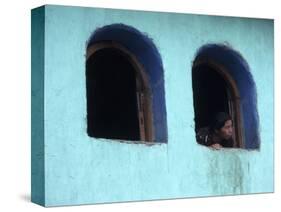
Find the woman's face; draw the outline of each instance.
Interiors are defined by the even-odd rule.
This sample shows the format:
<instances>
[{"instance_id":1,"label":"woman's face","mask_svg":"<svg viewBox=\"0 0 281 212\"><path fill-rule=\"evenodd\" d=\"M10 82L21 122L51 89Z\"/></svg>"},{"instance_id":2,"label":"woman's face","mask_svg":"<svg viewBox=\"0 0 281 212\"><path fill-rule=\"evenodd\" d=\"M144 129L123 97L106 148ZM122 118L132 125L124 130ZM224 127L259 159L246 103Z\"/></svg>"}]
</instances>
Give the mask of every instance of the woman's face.
<instances>
[{"instance_id":1,"label":"woman's face","mask_svg":"<svg viewBox=\"0 0 281 212\"><path fill-rule=\"evenodd\" d=\"M224 126L218 131L218 134L222 139L227 140L231 138L232 137L233 129L232 122L233 121L230 120L226 121Z\"/></svg>"}]
</instances>

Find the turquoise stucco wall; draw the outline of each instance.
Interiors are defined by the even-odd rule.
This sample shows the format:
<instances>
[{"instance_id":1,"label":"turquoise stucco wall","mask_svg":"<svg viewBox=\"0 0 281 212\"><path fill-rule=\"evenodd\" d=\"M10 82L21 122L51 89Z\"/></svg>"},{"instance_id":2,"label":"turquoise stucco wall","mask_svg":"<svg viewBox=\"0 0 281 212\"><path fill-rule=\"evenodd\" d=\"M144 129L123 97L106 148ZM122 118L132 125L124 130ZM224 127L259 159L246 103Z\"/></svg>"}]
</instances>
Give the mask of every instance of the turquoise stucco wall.
<instances>
[{"instance_id":1,"label":"turquoise stucco wall","mask_svg":"<svg viewBox=\"0 0 281 212\"><path fill-rule=\"evenodd\" d=\"M273 88L273 20L194 15L118 10L55 6L49 5L45 7L45 36L44 113L44 143L45 206L98 203L188 197L273 192ZM95 29L112 23L122 23L133 27L149 36L157 47L162 59L164 70L168 136L168 142L150 146L143 144L133 144L104 139L97 139L88 137L86 127L86 91L85 66L86 43ZM261 145L259 150L227 149L216 151L197 144L195 140L193 100L191 75L192 63L198 49L207 43L226 43L241 54L249 64L257 89L258 98L257 109L259 113Z\"/></svg>"}]
</instances>

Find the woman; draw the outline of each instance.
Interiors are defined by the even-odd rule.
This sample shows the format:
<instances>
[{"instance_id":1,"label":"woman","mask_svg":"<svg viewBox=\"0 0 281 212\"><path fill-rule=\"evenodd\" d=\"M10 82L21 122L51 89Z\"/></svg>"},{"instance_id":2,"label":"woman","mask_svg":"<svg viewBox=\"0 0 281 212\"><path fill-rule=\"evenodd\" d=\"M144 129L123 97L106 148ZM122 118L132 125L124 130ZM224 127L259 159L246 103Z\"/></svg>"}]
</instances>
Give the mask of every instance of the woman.
<instances>
[{"instance_id":1,"label":"woman","mask_svg":"<svg viewBox=\"0 0 281 212\"><path fill-rule=\"evenodd\" d=\"M201 128L196 135L197 142L202 145L209 146L215 149L219 149L223 147L233 147L233 142L234 144L232 137L233 130L232 121L231 117L226 113L222 112L220 112L216 114L209 127L205 128Z\"/></svg>"}]
</instances>

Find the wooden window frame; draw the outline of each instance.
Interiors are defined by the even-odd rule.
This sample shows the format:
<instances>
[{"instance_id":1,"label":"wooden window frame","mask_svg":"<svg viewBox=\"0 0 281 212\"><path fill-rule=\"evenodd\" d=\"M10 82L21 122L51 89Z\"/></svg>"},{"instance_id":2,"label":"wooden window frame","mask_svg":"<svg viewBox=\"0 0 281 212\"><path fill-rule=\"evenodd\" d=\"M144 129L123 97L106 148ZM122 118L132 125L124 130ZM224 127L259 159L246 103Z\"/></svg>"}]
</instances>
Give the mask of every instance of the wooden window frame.
<instances>
[{"instance_id":1,"label":"wooden window frame","mask_svg":"<svg viewBox=\"0 0 281 212\"><path fill-rule=\"evenodd\" d=\"M138 116L139 121L140 141L149 143L154 142L154 132L152 110L152 97L151 90L148 78L142 65L138 60L135 55L122 45L116 42L112 41L103 41L90 45L87 49L86 58L86 62L93 54L102 49L109 48L114 48L120 50L125 56L129 61L136 71L136 89Z\"/></svg>"},{"instance_id":2,"label":"wooden window frame","mask_svg":"<svg viewBox=\"0 0 281 212\"><path fill-rule=\"evenodd\" d=\"M242 122L240 97L239 91L235 81L234 81L232 77L224 66L218 63L213 60L201 58L195 60L192 69L194 72L197 67L202 65L206 65L214 69L217 73L221 75L225 81L228 87L229 91L227 92L228 94L229 106L230 114L233 119L233 120L234 132L235 130L233 141L234 139L234 147L237 148L244 148L243 126L243 122Z\"/></svg>"}]
</instances>

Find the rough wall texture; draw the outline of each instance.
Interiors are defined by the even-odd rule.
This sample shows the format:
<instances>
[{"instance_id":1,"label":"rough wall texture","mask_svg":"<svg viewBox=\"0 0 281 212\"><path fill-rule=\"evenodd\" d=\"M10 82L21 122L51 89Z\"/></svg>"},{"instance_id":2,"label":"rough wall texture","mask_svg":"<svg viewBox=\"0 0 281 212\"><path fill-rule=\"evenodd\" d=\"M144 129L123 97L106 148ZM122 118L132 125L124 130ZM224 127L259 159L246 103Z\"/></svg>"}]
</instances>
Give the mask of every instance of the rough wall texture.
<instances>
[{"instance_id":1,"label":"rough wall texture","mask_svg":"<svg viewBox=\"0 0 281 212\"><path fill-rule=\"evenodd\" d=\"M268 20L195 15L102 9L54 6L45 6L44 117L44 151L40 145L33 149L32 155L39 151L44 152L44 182L44 189L32 192L44 192L44 200L38 203L48 206L82 204L187 197L273 192L273 48L273 20ZM161 143L150 146L143 144L133 144L104 139L97 139L89 137L86 130L86 91L85 66L87 41L96 28L115 23L121 23L131 26L148 35L154 42L162 58L164 72L167 119L168 143ZM257 88L258 99L257 108L260 119L260 133L261 145L259 150L228 149L217 151L198 145L195 140L193 100L191 76L192 63L198 49L208 43L226 43L241 54L248 63ZM32 167L33 172L37 170L40 164L35 163Z\"/></svg>"}]
</instances>

